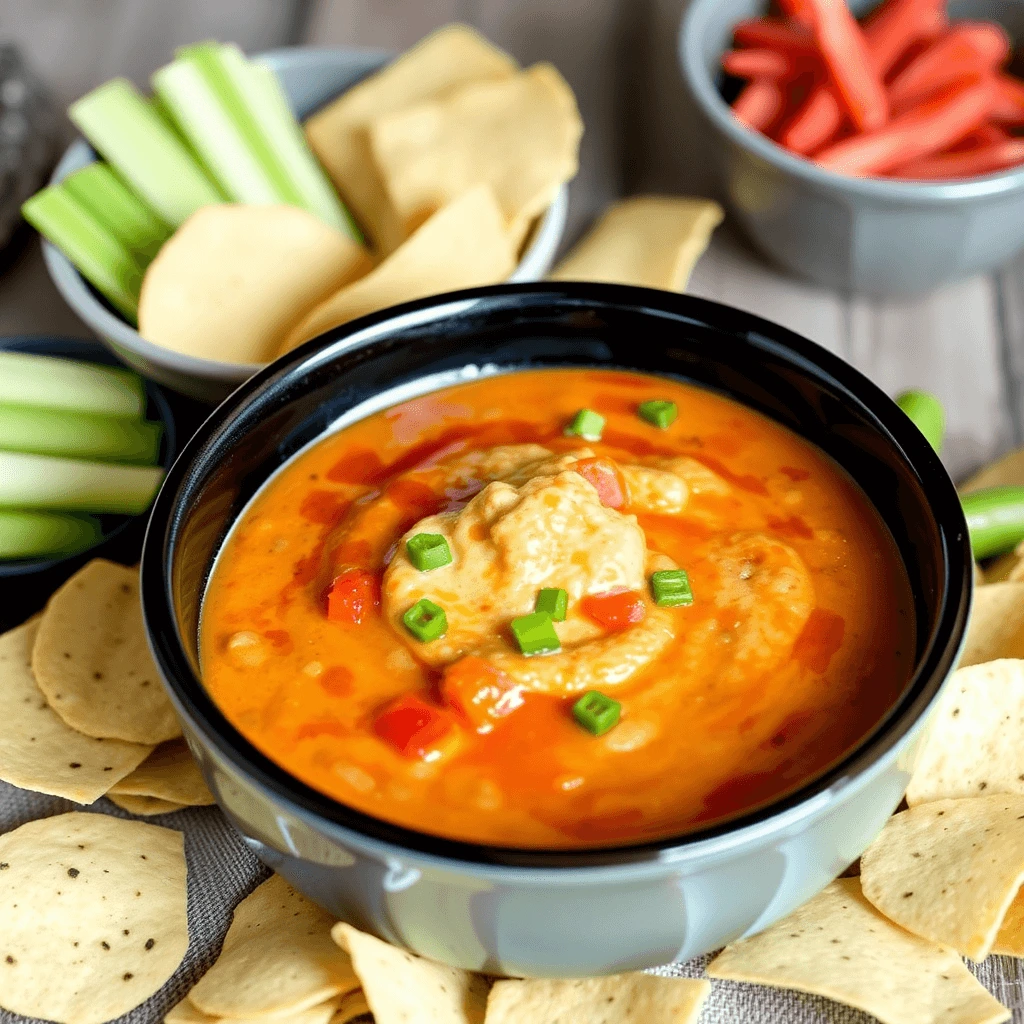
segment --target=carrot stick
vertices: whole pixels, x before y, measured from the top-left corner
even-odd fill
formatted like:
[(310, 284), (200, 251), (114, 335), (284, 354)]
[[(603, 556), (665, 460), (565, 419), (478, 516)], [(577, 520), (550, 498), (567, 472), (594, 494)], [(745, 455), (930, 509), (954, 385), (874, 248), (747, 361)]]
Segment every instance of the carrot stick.
[(943, 0), (889, 0), (879, 6), (863, 27), (863, 31), (873, 66), (880, 76), (885, 77), (912, 43), (921, 39), (930, 39), (939, 35), (948, 25)]
[(814, 159), (821, 167), (840, 173), (858, 176), (877, 174), (922, 157), (942, 151), (987, 120), (994, 102), (993, 83), (988, 79), (961, 83), (912, 108), (881, 129), (850, 138), (829, 147)]
[(729, 51), (722, 58), (722, 67), (729, 74), (739, 78), (752, 79), (777, 79), (787, 80), (793, 78), (801, 70), (795, 60), (789, 56), (776, 50), (768, 49), (746, 49)]
[(733, 33), (735, 47), (759, 49), (771, 49), (792, 55), (809, 56), (816, 53), (812, 36), (804, 30), (793, 27), (779, 19), (767, 18), (746, 19), (736, 24)]
[(779, 83), (771, 80), (759, 79), (751, 82), (747, 85), (733, 103), (733, 112), (738, 119), (752, 129), (766, 133), (785, 108), (785, 94)]
[(996, 101), (991, 114), (992, 120), (998, 123), (1014, 126), (1024, 124), (1024, 83), (1009, 75), (1003, 74), (997, 76), (995, 84), (996, 94)]
[(965, 152), (949, 152), (926, 157), (900, 165), (888, 173), (892, 176), (904, 179), (925, 180), (959, 179), (979, 176), (992, 173), (1024, 162), (1024, 140), (1008, 138), (995, 144)]
[(997, 25), (986, 23), (960, 23), (946, 32), (898, 74), (889, 87), (889, 98), (891, 106), (896, 109), (905, 109), (952, 82), (971, 75), (980, 75), (997, 69), (1008, 57), (1011, 48), (1006, 33)]
[(983, 125), (966, 135), (950, 148), (948, 152), (968, 152), (995, 145), (1009, 140), (1011, 136), (1002, 128), (992, 123)]
[(804, 156), (813, 153), (831, 140), (842, 126), (845, 113), (833, 89), (826, 83), (817, 87), (790, 121), (782, 127), (778, 140), (783, 146)]
[(812, 30), (816, 20), (813, 0), (777, 0), (779, 9), (791, 22)]

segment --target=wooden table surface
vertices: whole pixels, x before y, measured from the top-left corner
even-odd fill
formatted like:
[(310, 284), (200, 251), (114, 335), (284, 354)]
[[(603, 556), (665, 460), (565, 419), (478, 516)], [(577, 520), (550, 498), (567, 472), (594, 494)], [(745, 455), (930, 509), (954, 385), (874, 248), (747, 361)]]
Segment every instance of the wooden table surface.
[[(353, 44), (405, 48), (433, 28), (452, 20), (471, 22), (525, 63), (543, 59), (555, 62), (575, 88), (586, 126), (579, 174), (572, 186), (568, 245), (615, 196), (642, 191), (714, 195), (714, 188), (677, 70), (674, 39), (686, 0), (320, 0), (0, 0), (0, 39), (18, 42), (63, 106), (97, 83), (121, 73), (144, 85), (150, 73), (169, 58), (175, 45), (211, 37), (236, 41), (250, 51), (301, 41), (321, 45)], [(990, 277), (960, 282), (913, 300), (879, 301), (838, 294), (806, 284), (767, 264), (726, 224), (693, 274), (690, 292), (750, 310), (800, 332), (846, 358), (891, 393), (912, 385), (938, 393), (949, 412), (946, 464), (957, 477), (1024, 439), (1024, 257)], [(88, 337), (90, 331), (69, 311), (48, 280), (35, 239), (0, 279), (0, 334), (57, 332)]]

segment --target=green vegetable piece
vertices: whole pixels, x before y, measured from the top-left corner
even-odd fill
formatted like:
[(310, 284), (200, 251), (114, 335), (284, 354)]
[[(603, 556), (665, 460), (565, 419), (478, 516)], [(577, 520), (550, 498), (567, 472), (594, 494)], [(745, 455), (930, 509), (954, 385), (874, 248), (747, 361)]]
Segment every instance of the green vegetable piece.
[(640, 417), (649, 423), (662, 430), (666, 429), (677, 419), (678, 411), (676, 403), (666, 400), (649, 400), (640, 404), (637, 410)]
[(407, 552), (414, 567), (421, 571), (429, 571), (451, 563), (453, 559), (448, 543), (444, 535), (421, 533), (415, 535), (407, 541)]
[(1002, 486), (975, 491), (961, 496), (961, 502), (966, 519), (975, 559), (982, 559), (1014, 548), (1024, 537), (1024, 487), (1014, 486)]
[(575, 435), (589, 441), (600, 441), (605, 422), (605, 418), (595, 411), (590, 409), (582, 409), (577, 412), (571, 422), (565, 429), (565, 434), (571, 436)]
[(133, 325), (137, 324), (138, 300), (142, 278), (142, 268), (127, 247), (107, 228), (60, 186), (56, 185), (45, 188), (28, 199), (21, 207), (22, 216), (42, 235), (63, 252), (85, 278)]
[(916, 390), (909, 390), (896, 397), (896, 403), (906, 415), (910, 418), (933, 447), (938, 454), (942, 452), (945, 430), (945, 414), (942, 404), (932, 393)]
[(621, 704), (598, 691), (592, 690), (587, 692), (573, 704), (572, 712), (577, 723), (595, 736), (600, 736), (606, 733), (619, 722), (621, 711)]
[(143, 381), (136, 373), (120, 367), (112, 367), (70, 359), (0, 350), (0, 402), (122, 417), (141, 418), (145, 411), (146, 397)]
[(0, 509), (0, 559), (16, 559), (71, 555), (87, 549), (100, 542), (102, 535), (100, 524), (90, 516), (37, 511), (13, 510)]
[(162, 428), (160, 423), (125, 418), (23, 406), (0, 404), (0, 449), (29, 453), (149, 465), (157, 461)]
[(554, 621), (558, 622), (566, 620), (568, 597), (566, 590), (558, 588), (544, 588), (539, 591), (534, 610), (539, 613), (546, 613)]
[(163, 119), (152, 104), (126, 79), (116, 78), (93, 90), (70, 107), (69, 116), (90, 142), (119, 173), (137, 195), (167, 224), (175, 228), (201, 207), (222, 202), (224, 198), (179, 137)]
[(665, 607), (687, 606), (692, 605), (694, 600), (687, 571), (681, 570), (662, 570), (653, 573), (651, 577), (651, 589), (655, 602), (658, 606)]
[(410, 633), (418, 640), (425, 643), (444, 637), (448, 627), (446, 614), (443, 608), (423, 597), (403, 614), (403, 623)]
[(539, 611), (512, 619), (511, 628), (522, 653), (527, 656), (558, 652), (562, 648), (551, 617), (547, 612)]

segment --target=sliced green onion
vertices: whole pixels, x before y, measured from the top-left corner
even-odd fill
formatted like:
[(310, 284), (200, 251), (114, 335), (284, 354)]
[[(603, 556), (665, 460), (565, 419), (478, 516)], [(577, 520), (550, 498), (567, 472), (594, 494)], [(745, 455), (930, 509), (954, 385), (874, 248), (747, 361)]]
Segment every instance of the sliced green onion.
[(0, 559), (14, 559), (73, 554), (93, 546), (103, 538), (100, 524), (90, 516), (48, 512), (0, 509)]
[(544, 588), (539, 591), (535, 605), (535, 611), (549, 615), (552, 620), (558, 622), (565, 620), (567, 613), (568, 596), (566, 590), (558, 588)]
[(574, 718), (582, 727), (595, 736), (600, 736), (606, 733), (618, 723), (621, 712), (621, 704), (598, 691), (588, 691), (573, 704), (572, 711)]
[(414, 567), (421, 571), (429, 571), (451, 563), (452, 555), (446, 538), (442, 535), (422, 533), (415, 535), (407, 541), (407, 550), (409, 558)]
[(109, 417), (58, 410), (0, 404), (0, 449), (30, 453), (151, 465), (157, 461), (162, 428), (160, 423), (117, 417)]
[(594, 410), (584, 408), (577, 412), (565, 430), (565, 434), (571, 436), (577, 436), (589, 441), (600, 441), (606, 419)]
[(122, 417), (140, 418), (145, 413), (146, 397), (142, 379), (130, 370), (71, 359), (0, 350), (0, 402)]
[(897, 396), (896, 403), (906, 415), (910, 418), (933, 447), (937, 453), (941, 453), (945, 431), (945, 415), (943, 407), (937, 397), (930, 393), (918, 390), (909, 390)]
[(177, 227), (199, 208), (224, 201), (223, 197), (178, 137), (135, 87), (126, 79), (116, 78), (95, 89), (72, 105), (68, 112), (71, 119), (98, 151), (121, 175), (135, 192), (165, 223)]
[(557, 652), (562, 648), (551, 617), (547, 612), (534, 612), (511, 620), (511, 629), (523, 654), (529, 656)]
[(1014, 548), (1024, 537), (1024, 487), (1005, 486), (974, 491), (961, 496), (961, 501), (968, 526), (974, 557), (979, 560)]
[(142, 277), (142, 269), (132, 254), (116, 236), (59, 185), (45, 188), (28, 199), (20, 208), (24, 218), (46, 238), (64, 252), (74, 265), (133, 325), (137, 323), (138, 299)]
[(686, 570), (662, 570), (653, 573), (651, 577), (651, 588), (654, 601), (658, 606), (665, 607), (687, 606), (692, 605), (694, 600), (688, 575)]
[(642, 403), (637, 407), (638, 414), (641, 418), (662, 430), (666, 429), (677, 419), (678, 411), (676, 403), (666, 400), (650, 400)]
[(107, 228), (134, 256), (141, 266), (145, 267), (155, 256), (162, 244), (171, 235), (171, 229), (150, 210), (106, 163), (97, 160), (64, 179), (60, 184), (82, 207)]
[(48, 509), (134, 515), (144, 512), (152, 502), (163, 476), (163, 470), (158, 467), (130, 466), (0, 451), (0, 508)]
[(410, 633), (418, 640), (425, 643), (438, 639), (444, 636), (448, 629), (446, 614), (443, 608), (428, 599), (422, 598), (403, 614), (403, 623)]

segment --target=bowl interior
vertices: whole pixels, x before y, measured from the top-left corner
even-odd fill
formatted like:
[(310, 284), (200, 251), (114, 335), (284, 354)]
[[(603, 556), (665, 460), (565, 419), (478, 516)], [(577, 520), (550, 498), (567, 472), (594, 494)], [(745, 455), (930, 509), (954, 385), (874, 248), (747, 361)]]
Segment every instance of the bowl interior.
[[(796, 794), (751, 817), (751, 821), (797, 802), (870, 764), (912, 726), (952, 666), (961, 641), (969, 599), (971, 558), (958, 498), (935, 453), (893, 403), (858, 372), (814, 344), (749, 314), (686, 296), (621, 286), (550, 285), (492, 287), (414, 303), (364, 320), (353, 330), (340, 329), (278, 361), (233, 394), (185, 449), (156, 503), (143, 557), (142, 584), (145, 614), (158, 662), (188, 716), (219, 750), (286, 800), (324, 818), (409, 847), (447, 852), (471, 860), (505, 858), (513, 863), (536, 862), (536, 855), (443, 841), (379, 822), (339, 805), (293, 779), (253, 748), (215, 708), (199, 681), (198, 630), (205, 583), (224, 535), (253, 494), (289, 457), (322, 434), (341, 415), (365, 401), (431, 374), (473, 367), (510, 369), (552, 366), (620, 367), (685, 379), (733, 397), (796, 431), (828, 453), (855, 478), (881, 513), (902, 553), (915, 595), (918, 632), (917, 672), (888, 719), (840, 764)], [(639, 856), (717, 831), (617, 851), (624, 856)], [(576, 861), (616, 852), (586, 850)]]

